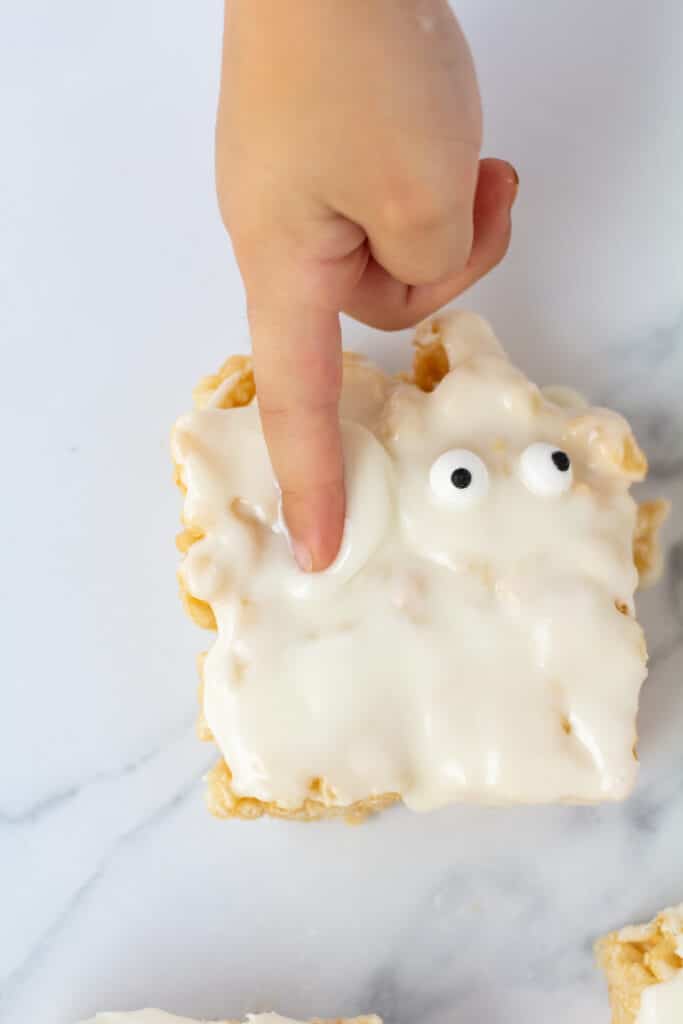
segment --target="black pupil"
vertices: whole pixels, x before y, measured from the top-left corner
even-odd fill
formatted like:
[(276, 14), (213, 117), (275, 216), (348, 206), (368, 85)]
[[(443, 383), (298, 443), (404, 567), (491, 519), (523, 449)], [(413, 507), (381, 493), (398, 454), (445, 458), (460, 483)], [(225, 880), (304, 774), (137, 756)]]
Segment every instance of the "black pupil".
[(459, 489), (464, 489), (470, 486), (472, 479), (472, 474), (466, 467), (457, 467), (452, 473), (450, 478), (453, 485)]
[(570, 467), (570, 459), (566, 452), (561, 450), (557, 450), (552, 453), (552, 460), (557, 469), (563, 472), (567, 472)]

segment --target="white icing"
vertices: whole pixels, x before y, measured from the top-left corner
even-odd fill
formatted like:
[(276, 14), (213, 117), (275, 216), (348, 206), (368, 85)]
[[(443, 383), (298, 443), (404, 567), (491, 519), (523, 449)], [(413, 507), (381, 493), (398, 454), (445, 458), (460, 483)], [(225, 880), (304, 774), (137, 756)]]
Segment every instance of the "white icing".
[(519, 462), (520, 476), (526, 487), (534, 494), (540, 497), (556, 497), (566, 492), (571, 488), (573, 480), (573, 471), (570, 463), (566, 469), (558, 467), (554, 460), (567, 455), (554, 445), (543, 442), (536, 442), (528, 447), (522, 452)]
[(293, 1019), (282, 1017), (274, 1013), (265, 1013), (267, 1014), (251, 1015), (252, 1014), (247, 1015), (247, 1022), (244, 1024), (303, 1024), (303, 1022), (294, 1021)]
[[(300, 572), (291, 558), (282, 568), (282, 585), (293, 597), (316, 599), (331, 595), (343, 584), (349, 581), (371, 558), (385, 535), (394, 513), (392, 469), (387, 452), (368, 430), (362, 425), (346, 421), (342, 425), (347, 483), (347, 512), (344, 534), (338, 555), (326, 572), (313, 574)], [(279, 529), (285, 530), (280, 509), (279, 514)]]
[[(633, 618), (619, 613), (615, 601), (630, 609), (637, 580), (631, 551), (636, 511), (619, 461), (629, 427), (616, 414), (548, 400), (507, 359), (487, 324), (468, 314), (441, 320), (451, 371), (431, 395), (392, 380), (360, 359), (346, 360), (342, 409), (349, 516), (342, 552), (329, 571), (307, 577), (294, 567), (279, 520), (279, 500), (255, 408), (198, 410), (180, 419), (174, 435), (174, 454), (187, 489), (183, 519), (205, 536), (191, 547), (181, 570), (188, 591), (212, 606), (219, 630), (204, 664), (204, 713), (231, 770), (235, 793), (294, 808), (310, 795), (313, 779), (324, 780), (326, 799), (346, 805), (374, 794), (398, 792), (413, 809), (429, 809), (459, 798), (488, 802), (617, 799), (630, 792), (637, 768), (632, 751), (639, 689), (646, 674), (641, 631)], [(487, 467), (488, 492), (472, 505), (436, 501), (429, 472), (440, 455), (455, 449), (474, 451)], [(550, 502), (530, 492), (519, 476), (520, 455), (539, 442), (568, 451), (574, 471), (570, 490)]]
[(641, 1005), (636, 1024), (683, 1024), (683, 970), (677, 976), (665, 982), (647, 987), (641, 997)]

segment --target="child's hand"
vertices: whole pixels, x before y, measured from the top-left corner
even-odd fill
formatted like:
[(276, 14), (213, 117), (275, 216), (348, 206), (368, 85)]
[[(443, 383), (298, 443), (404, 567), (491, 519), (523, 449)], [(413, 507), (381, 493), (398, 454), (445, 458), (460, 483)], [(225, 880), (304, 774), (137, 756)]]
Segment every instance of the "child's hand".
[(221, 209), (245, 283), (260, 411), (274, 470), (282, 489), (284, 512), (298, 562), (305, 570), (325, 568), (337, 553), (344, 522), (343, 467), (337, 408), (341, 378), (340, 310), (379, 328), (392, 329), (413, 324), (464, 290), (501, 260), (509, 243), (511, 206), (516, 195), (516, 175), (509, 163), (479, 159), (482, 113), (469, 47), (445, 0), (227, 0), (223, 71), (217, 130), (217, 180)]

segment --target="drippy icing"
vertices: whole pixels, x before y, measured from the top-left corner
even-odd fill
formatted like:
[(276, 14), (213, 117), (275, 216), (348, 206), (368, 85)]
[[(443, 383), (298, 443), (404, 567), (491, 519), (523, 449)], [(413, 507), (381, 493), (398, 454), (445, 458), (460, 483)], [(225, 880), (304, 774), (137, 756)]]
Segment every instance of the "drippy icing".
[[(632, 614), (637, 575), (631, 554), (637, 508), (627, 490), (643, 461), (624, 420), (608, 410), (590, 409), (575, 394), (557, 389), (544, 394), (510, 363), (485, 321), (459, 312), (439, 323), (451, 370), (431, 394), (390, 378), (360, 359), (346, 365), (341, 410), (347, 486), (347, 522), (341, 553), (328, 572), (305, 576), (294, 567), (280, 521), (278, 497), (255, 405), (236, 409), (203, 408), (178, 420), (172, 447), (185, 488), (184, 522), (201, 536), (185, 557), (180, 574), (189, 593), (212, 606), (218, 633), (204, 663), (204, 715), (230, 768), (234, 793), (295, 809), (317, 785), (316, 798), (344, 805), (378, 794), (397, 793), (414, 809), (427, 810), (459, 798), (487, 802), (619, 799), (630, 791), (637, 769), (633, 748), (639, 689), (646, 675), (643, 635)], [(430, 486), (430, 468), (444, 452), (464, 449), (484, 461), (489, 480), (479, 500), (460, 504), (440, 500)], [(573, 478), (567, 493), (539, 497), (526, 486), (519, 462), (528, 447), (542, 441), (570, 455)]]

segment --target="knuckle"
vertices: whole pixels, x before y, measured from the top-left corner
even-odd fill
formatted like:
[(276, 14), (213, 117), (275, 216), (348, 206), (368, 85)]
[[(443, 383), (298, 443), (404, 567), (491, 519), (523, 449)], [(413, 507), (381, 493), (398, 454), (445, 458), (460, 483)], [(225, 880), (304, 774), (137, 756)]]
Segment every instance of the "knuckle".
[(385, 198), (381, 209), (378, 240), (380, 250), (389, 261), (389, 270), (401, 280), (415, 285), (428, 284), (464, 270), (472, 247), (473, 202), (455, 190), (420, 184), (404, 191), (393, 191)]
[(449, 212), (449, 200), (437, 190), (424, 184), (416, 184), (412, 182), (393, 187), (385, 196), (380, 209), (380, 221), (384, 229), (391, 234), (408, 235), (424, 233), (435, 229), (447, 219)]
[(337, 413), (337, 402), (308, 397), (305, 401), (291, 394), (282, 397), (274, 395), (259, 399), (259, 411), (263, 420), (267, 421), (286, 433), (288, 428), (293, 429), (299, 428), (305, 435), (313, 424), (333, 420)]

